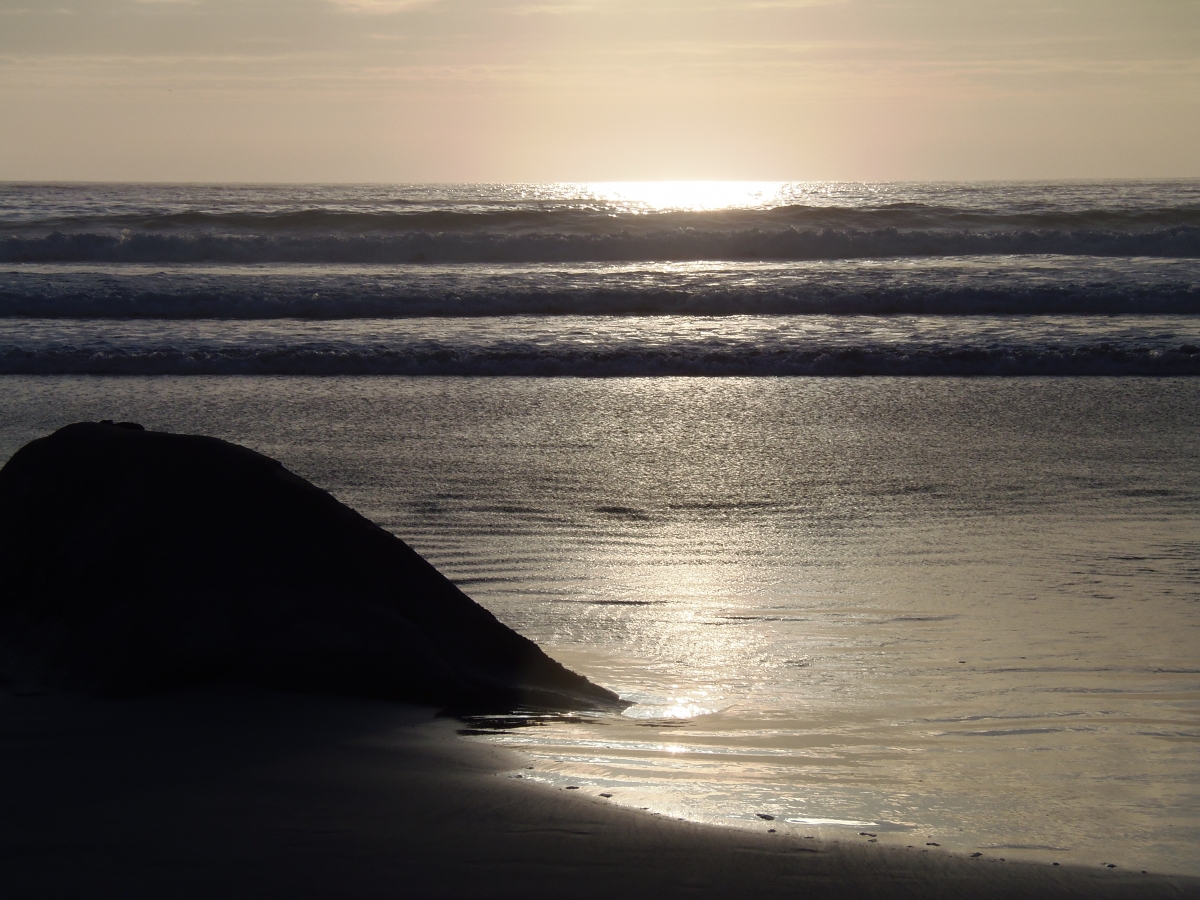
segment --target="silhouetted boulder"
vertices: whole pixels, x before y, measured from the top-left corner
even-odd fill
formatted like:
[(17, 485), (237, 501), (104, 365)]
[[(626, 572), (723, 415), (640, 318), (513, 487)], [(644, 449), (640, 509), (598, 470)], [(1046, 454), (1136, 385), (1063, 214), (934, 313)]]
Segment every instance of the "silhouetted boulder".
[(324, 691), (475, 709), (515, 707), (590, 708), (625, 706), (616, 695), (567, 670), (471, 600), (407, 545), (268, 457), (218, 439), (146, 431), (134, 423), (72, 424), (21, 449), (0, 472), (0, 671), (11, 680), (108, 693), (135, 693), (224, 680), (301, 691)]

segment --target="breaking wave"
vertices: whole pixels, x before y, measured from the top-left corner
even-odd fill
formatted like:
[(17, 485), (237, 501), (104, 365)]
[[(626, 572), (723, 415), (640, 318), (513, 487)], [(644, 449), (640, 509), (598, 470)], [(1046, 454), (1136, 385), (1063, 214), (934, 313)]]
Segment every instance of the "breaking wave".
[(124, 267), (23, 266), (0, 272), (0, 317), (196, 319), (254, 320), (284, 318), (327, 319), (548, 315), (792, 315), (796, 314), (1047, 315), (1200, 314), (1200, 262), (1189, 260), (1110, 260), (1095, 257), (971, 258), (951, 260), (737, 264), (425, 266), (355, 267)]
[(0, 373), (530, 375), (561, 376), (774, 375), (1200, 375), (1200, 182), (1107, 182), (1103, 183), (918, 185), (789, 184), (747, 194), (746, 205), (706, 210), (638, 198), (636, 190), (580, 185), (311, 186), (0, 185)]
[(1082, 231), (1143, 232), (1189, 226), (1200, 227), (1200, 207), (1189, 204), (1107, 208), (1050, 208), (1036, 209), (969, 207), (909, 201), (854, 206), (789, 204), (752, 208), (650, 211), (578, 201), (543, 204), (514, 203), (488, 204), (389, 204), (384, 208), (299, 207), (270, 209), (209, 210), (195, 207), (176, 211), (107, 212), (81, 215), (57, 214), (26, 220), (22, 226), (67, 233), (88, 231), (162, 233), (284, 233), (377, 234), (457, 232), (592, 234), (638, 233), (651, 234), (683, 230), (718, 231), (769, 229), (877, 231), (883, 229), (956, 231)]
[(1086, 227), (973, 231), (969, 230), (885, 227), (874, 229), (777, 227), (766, 221), (755, 227), (719, 229), (703, 225), (649, 231), (643, 222), (617, 223), (603, 233), (541, 230), (518, 233), (489, 230), (409, 230), (390, 232), (289, 232), (219, 233), (200, 231), (49, 232), (0, 236), (0, 263), (95, 262), (130, 263), (459, 263), (616, 262), (726, 260), (819, 260), (1048, 254), (1078, 256), (1200, 258), (1200, 223), (1132, 231)]
[(0, 372), (12, 374), (278, 374), (335, 375), (368, 374), (481, 376), (833, 375), (1200, 375), (1200, 321), (1192, 317), (928, 317), (746, 316), (722, 318), (664, 316), (660, 317), (512, 317), (508, 318), (323, 321), (281, 320), (230, 324), (220, 321), (124, 321), (12, 319), (0, 344)]

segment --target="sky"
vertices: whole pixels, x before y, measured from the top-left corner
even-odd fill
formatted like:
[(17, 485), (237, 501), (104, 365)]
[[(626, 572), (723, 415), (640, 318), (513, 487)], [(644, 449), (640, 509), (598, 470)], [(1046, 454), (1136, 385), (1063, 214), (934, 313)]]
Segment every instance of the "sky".
[(839, 180), (1200, 177), (1200, 0), (529, 0), (0, 0), (0, 179), (247, 181), (548, 181), (678, 179)]

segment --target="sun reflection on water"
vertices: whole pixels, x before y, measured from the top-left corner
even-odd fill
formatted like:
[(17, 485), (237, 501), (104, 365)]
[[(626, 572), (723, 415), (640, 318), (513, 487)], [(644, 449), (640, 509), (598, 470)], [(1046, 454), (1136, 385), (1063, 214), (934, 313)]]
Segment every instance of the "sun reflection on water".
[(690, 699), (672, 699), (663, 704), (655, 704), (652, 700), (644, 702), (636, 702), (621, 714), (627, 718), (638, 719), (667, 719), (688, 720), (720, 711), (720, 707), (710, 703), (706, 704)]
[(626, 205), (649, 212), (675, 210), (696, 211), (773, 206), (782, 202), (783, 182), (698, 181), (659, 181), (655, 182), (620, 182), (592, 183), (587, 186), (596, 198)]

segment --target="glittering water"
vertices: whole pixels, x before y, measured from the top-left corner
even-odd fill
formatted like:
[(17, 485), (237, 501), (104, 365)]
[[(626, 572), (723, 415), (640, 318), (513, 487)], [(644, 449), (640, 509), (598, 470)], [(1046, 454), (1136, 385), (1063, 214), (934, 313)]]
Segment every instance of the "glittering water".
[(578, 379), (501, 378), (43, 377), (0, 378), (0, 455), (69, 420), (108, 417), (227, 437), (271, 454), (405, 538), (490, 609), (565, 662), (637, 703), (623, 716), (511, 728), (489, 738), (527, 750), (535, 778), (614, 794), (613, 801), (719, 822), (789, 830), (948, 848), (1007, 856), (1200, 873), (1200, 441), (1200, 381), (1194, 379), (692, 378)]

